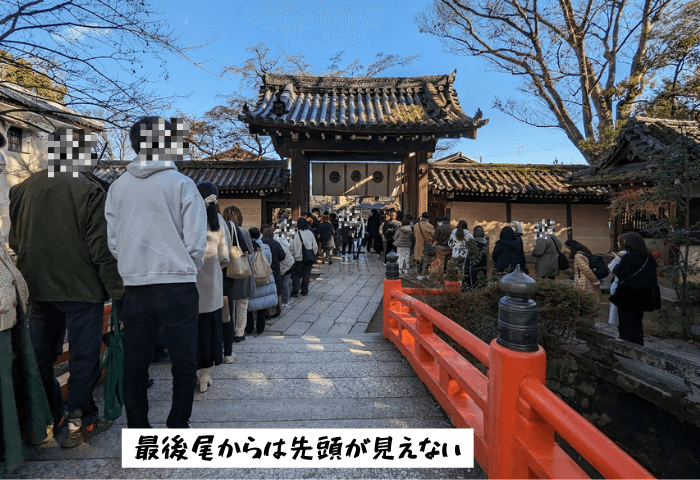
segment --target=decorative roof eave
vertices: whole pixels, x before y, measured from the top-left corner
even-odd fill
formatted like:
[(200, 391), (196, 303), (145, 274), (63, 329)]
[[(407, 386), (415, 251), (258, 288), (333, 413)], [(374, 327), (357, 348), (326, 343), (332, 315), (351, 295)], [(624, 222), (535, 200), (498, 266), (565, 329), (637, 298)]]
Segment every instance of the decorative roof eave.
[[(442, 138), (476, 137), (476, 130), (489, 122), (478, 109), (473, 118), (466, 115), (462, 109), (452, 86), (456, 72), (449, 75), (405, 78), (389, 78), (305, 77), (269, 74), (264, 76), (256, 104), (253, 108), (244, 107), (239, 118), (249, 125), (249, 129), (270, 135), (279, 134), (297, 128), (304, 132), (314, 131), (335, 133), (358, 132), (365, 134), (398, 135), (402, 134), (437, 135)], [(264, 127), (275, 127), (276, 132), (263, 131)]]
[[(39, 115), (47, 115), (61, 121), (79, 125), (84, 128), (88, 128), (97, 132), (104, 130), (104, 126), (102, 122), (82, 116), (81, 114), (63, 105), (45, 98), (38, 94), (8, 81), (0, 81), (0, 102), (24, 108), (23, 112)], [(4, 112), (0, 111), (0, 117)]]

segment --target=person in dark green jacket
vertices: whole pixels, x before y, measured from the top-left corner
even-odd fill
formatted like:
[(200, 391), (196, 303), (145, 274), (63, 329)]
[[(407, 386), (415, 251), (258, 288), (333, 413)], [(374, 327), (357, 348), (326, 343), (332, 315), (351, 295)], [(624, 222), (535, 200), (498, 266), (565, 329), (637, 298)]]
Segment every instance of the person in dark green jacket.
[[(99, 356), (102, 338), (104, 302), (111, 298), (117, 302), (123, 297), (124, 289), (116, 261), (107, 246), (107, 224), (104, 214), (106, 194), (100, 186), (81, 173), (76, 177), (70, 172), (56, 172), (50, 178), (47, 169), (33, 174), (23, 182), (12, 187), (9, 194), (11, 227), (9, 234), (9, 245), (17, 255), (17, 266), (28, 283), (30, 304), (29, 320), (31, 337), (42, 380), (55, 422), (54, 429), (63, 447), (73, 447), (110, 426), (111, 422), (100, 422), (92, 392), (100, 377)], [(69, 369), (67, 413), (62, 400), (60, 389), (54, 375), (53, 365), (62, 350), (66, 329), (71, 350)]]

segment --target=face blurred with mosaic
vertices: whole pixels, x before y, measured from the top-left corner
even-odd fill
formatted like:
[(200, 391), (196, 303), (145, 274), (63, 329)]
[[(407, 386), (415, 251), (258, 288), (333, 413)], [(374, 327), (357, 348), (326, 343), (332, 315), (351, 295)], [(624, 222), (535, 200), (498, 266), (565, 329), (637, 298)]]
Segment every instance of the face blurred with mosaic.
[(73, 177), (77, 178), (80, 172), (91, 171), (95, 165), (97, 160), (97, 154), (93, 153), (93, 149), (97, 148), (97, 137), (89, 129), (80, 129), (62, 128), (57, 130), (48, 138), (48, 176), (53, 179), (55, 172), (73, 173)]
[(535, 238), (538, 239), (542, 237), (547, 238), (551, 238), (555, 233), (554, 229), (556, 222), (551, 219), (540, 219), (537, 223), (536, 221), (534, 228)]
[(171, 162), (169, 161), (180, 162), (184, 160), (184, 155), (189, 151), (189, 144), (184, 140), (189, 134), (189, 130), (184, 124), (183, 120), (179, 118), (173, 118), (168, 122), (162, 118), (153, 118), (151, 122), (138, 122), (139, 134), (139, 156), (143, 166), (148, 160)]

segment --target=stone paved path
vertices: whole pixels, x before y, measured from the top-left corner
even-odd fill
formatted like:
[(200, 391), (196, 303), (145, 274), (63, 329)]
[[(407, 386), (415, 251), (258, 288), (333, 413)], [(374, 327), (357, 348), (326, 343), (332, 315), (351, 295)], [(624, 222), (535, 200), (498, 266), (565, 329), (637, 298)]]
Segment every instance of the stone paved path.
[[(213, 368), (214, 383), (206, 393), (196, 393), (191, 423), (196, 428), (453, 428), (448, 418), (395, 347), (378, 334), (363, 333), (382, 298), (383, 257), (361, 255), (357, 262), (314, 266), (314, 273), (323, 273), (311, 283), (308, 297), (299, 297), (283, 315), (270, 321), (266, 332), (234, 345), (237, 361)], [(484, 478), (481, 469), (251, 469), (121, 469), (121, 433), (127, 421), (124, 413), (110, 429), (74, 449), (62, 450), (53, 443), (29, 452), (28, 462), (7, 477), (12, 478)], [(155, 382), (149, 393), (151, 424), (162, 429), (170, 406), (171, 385), (170, 364), (151, 365), (150, 373)], [(102, 390), (99, 385), (95, 392), (99, 396)]]

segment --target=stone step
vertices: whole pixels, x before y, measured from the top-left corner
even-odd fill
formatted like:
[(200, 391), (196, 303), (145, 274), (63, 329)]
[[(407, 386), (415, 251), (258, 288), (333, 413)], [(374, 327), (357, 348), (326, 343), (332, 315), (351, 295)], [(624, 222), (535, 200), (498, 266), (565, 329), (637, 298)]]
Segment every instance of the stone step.
[(636, 360), (657, 370), (673, 376), (682, 378), (700, 389), (700, 347), (681, 340), (673, 339), (662, 339), (646, 338), (644, 347), (639, 346), (619, 339), (618, 327), (605, 323), (595, 323), (596, 334), (586, 340), (597, 347), (610, 351), (619, 356)]

